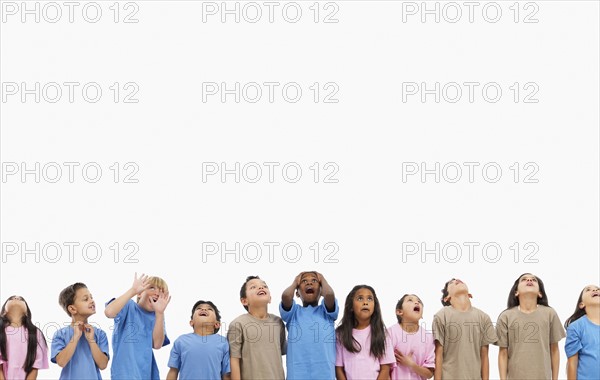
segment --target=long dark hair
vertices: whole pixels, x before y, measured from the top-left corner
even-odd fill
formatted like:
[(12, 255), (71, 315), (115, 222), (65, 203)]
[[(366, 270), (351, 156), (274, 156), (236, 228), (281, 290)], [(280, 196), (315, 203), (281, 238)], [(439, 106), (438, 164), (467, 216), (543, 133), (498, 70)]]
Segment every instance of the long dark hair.
[(362, 348), (352, 335), (353, 328), (357, 326), (358, 322), (355, 317), (353, 309), (353, 303), (356, 292), (361, 289), (368, 289), (373, 294), (374, 300), (374, 311), (370, 319), (371, 337), (371, 342), (370, 353), (373, 357), (380, 358), (385, 354), (385, 348), (386, 330), (382, 318), (380, 304), (374, 289), (370, 286), (366, 285), (356, 285), (346, 297), (343, 316), (341, 323), (336, 329), (336, 336), (345, 349), (352, 353), (356, 353), (360, 352)]
[(583, 295), (588, 286), (586, 286), (581, 292), (578, 299), (575, 309), (575, 312), (568, 318), (567, 319), (564, 324), (565, 329), (573, 322), (574, 322), (585, 315), (586, 315), (586, 307), (580, 308), (579, 307), (583, 300)]
[(537, 280), (539, 286), (539, 290), (543, 297), (536, 297), (537, 303), (538, 304), (549, 307), (548, 297), (547, 296), (543, 282), (539, 277), (534, 275), (530, 273), (524, 273), (517, 278), (512, 287), (509, 294), (507, 304), (507, 309), (509, 309), (520, 305), (518, 297), (515, 294), (518, 288), (519, 283), (521, 279), (524, 275), (530, 275), (534, 276)]
[[(26, 301), (21, 296), (20, 298), (25, 304), (27, 309), (26, 314), (23, 315), (21, 321), (22, 325), (26, 328), (28, 334), (27, 353), (23, 368), (26, 374), (28, 374), (33, 370), (33, 366), (36, 359), (37, 346), (39, 344), (45, 347), (47, 346), (45, 338), (40, 329), (40, 336), (42, 337), (42, 341), (38, 342), (37, 334), (39, 329), (33, 324), (31, 311)], [(8, 361), (7, 350), (7, 341), (5, 327), (10, 325), (10, 321), (6, 314), (6, 306), (7, 302), (18, 297), (16, 296), (11, 296), (4, 303), (0, 312), (0, 354), (5, 361)]]

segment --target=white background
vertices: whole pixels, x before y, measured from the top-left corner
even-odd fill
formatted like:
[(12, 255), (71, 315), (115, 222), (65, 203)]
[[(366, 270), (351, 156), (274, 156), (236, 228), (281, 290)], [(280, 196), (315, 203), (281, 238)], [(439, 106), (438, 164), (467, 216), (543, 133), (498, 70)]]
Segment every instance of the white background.
[[(202, 13), (223, 4), (182, 1), (139, 1), (119, 4), (119, 22), (114, 22), (113, 2), (97, 2), (103, 13), (95, 24), (81, 17), (86, 2), (77, 3), (72, 24), (61, 1), (62, 18), (52, 23), (55, 14), (47, 2), (39, 2), (40, 23), (31, 14), (22, 22), (21, 2), (2, 2), (0, 75), (3, 86), (1, 109), (1, 232), (2, 248), (0, 300), (14, 294), (24, 295), (49, 342), (57, 327), (70, 320), (56, 302), (61, 289), (75, 281), (85, 282), (96, 299), (98, 312), (90, 319), (109, 333), (113, 323), (102, 314), (104, 302), (123, 293), (131, 284), (134, 272), (163, 276), (173, 296), (165, 315), (170, 341), (187, 332), (191, 305), (198, 299), (212, 299), (221, 310), (225, 325), (244, 311), (237, 297), (245, 276), (258, 274), (268, 282), (274, 298), (269, 310), (276, 314), (281, 293), (301, 270), (322, 271), (334, 289), (341, 307), (349, 290), (358, 283), (371, 284), (378, 293), (387, 326), (395, 322), (394, 304), (405, 293), (417, 293), (425, 303), (424, 323), (429, 327), (445, 281), (458, 276), (469, 285), (474, 304), (495, 319), (505, 307), (509, 290), (518, 275), (529, 271), (544, 279), (550, 302), (563, 321), (573, 312), (578, 294), (587, 283), (599, 284), (599, 109), (599, 4), (592, 1), (478, 2), (470, 23), (466, 3), (437, 3), (441, 17), (406, 14), (422, 3), (378, 1), (319, 2), (319, 22), (314, 22), (313, 2), (297, 2), (303, 13), (298, 22), (289, 22), (281, 15), (285, 2), (278, 3), (270, 23), (266, 4), (258, 2), (263, 18), (252, 24), (253, 8), (240, 1), (240, 20)], [(265, 91), (257, 103), (229, 96), (202, 96), (205, 82), (226, 83), (229, 89), (249, 83), (279, 82), (272, 104)], [(450, 83), (480, 82), (470, 103), (464, 84), (462, 98), (453, 104), (454, 92), (436, 102), (433, 95), (403, 95), (403, 82), (426, 83), (427, 90)], [(52, 93), (21, 97), (9, 83), (33, 89), (36, 84), (79, 82), (72, 104), (66, 91), (55, 104)], [(246, 181), (256, 173), (251, 170), (236, 183), (234, 176), (207, 175), (207, 164), (225, 162), (228, 169), (254, 162), (264, 166), (262, 176), (256, 184)], [(254, 249), (241, 250), (239, 255), (206, 255), (203, 242), (232, 247), (254, 242), (263, 247), (260, 258)], [(109, 85), (135, 82), (137, 103), (125, 103), (123, 87), (115, 104)], [(406, 244), (424, 242), (429, 250), (439, 241), (439, 255), (406, 255)], [(297, 82), (304, 92), (295, 104), (281, 97), (281, 88), (288, 82)], [(82, 98), (81, 89), (88, 82), (97, 82), (104, 92), (96, 104)], [(440, 162), (440, 178), (407, 174), (406, 170), (424, 162), (429, 170)], [(85, 163), (98, 163), (103, 173), (97, 183), (89, 183), (80, 172)], [(285, 163), (297, 163), (303, 171), (299, 182), (291, 183), (280, 172)], [(484, 99), (481, 90), (485, 83), (497, 83), (503, 94), (496, 103)], [(81, 247), (93, 241), (103, 250), (95, 263), (84, 260)], [(494, 183), (480, 173), (486, 162), (500, 166), (503, 175)], [(162, 378), (166, 376), (169, 346), (155, 352)], [(336, 103), (324, 103), (328, 81), (337, 84)], [(280, 248), (291, 241), (302, 248), (299, 258), (292, 248), (286, 260)], [(490, 348), (491, 377), (497, 378), (497, 348)], [(33, 173), (21, 178), (21, 164), (32, 170), (40, 162), (39, 184)], [(60, 368), (53, 364), (39, 378), (58, 379)], [(528, 82), (536, 86), (535, 103), (525, 103)], [(489, 242), (501, 247), (501, 257), (492, 248), (485, 259), (481, 247)], [(64, 161), (78, 163), (71, 184)], [(264, 162), (278, 162), (272, 184)], [(127, 241), (140, 249), (125, 263)], [(446, 180), (456, 178), (452, 162), (462, 165), (462, 177), (455, 183)], [(316, 104), (310, 86), (317, 81), (322, 88)], [(565, 378), (564, 339), (561, 348), (560, 378)], [(30, 250), (39, 242), (39, 254), (22, 254), (22, 242)], [(56, 177), (51, 162), (63, 167), (57, 183), (47, 181)], [(477, 163), (472, 183), (464, 162)], [(135, 168), (136, 183), (125, 183), (123, 176)], [(117, 161), (121, 169), (117, 184), (110, 166)], [(79, 243), (71, 260), (65, 242)], [(317, 162), (321, 167), (317, 184), (310, 166)], [(340, 250), (326, 260), (327, 242)], [(271, 260), (265, 242), (278, 242)], [(470, 259), (465, 242), (479, 243)], [(511, 167), (516, 161), (521, 168), (517, 184)], [(117, 241), (122, 249), (116, 263), (112, 247)], [(464, 13), (457, 22), (450, 22), (457, 7)], [(336, 167), (335, 184), (323, 181)], [(518, 99), (510, 88), (517, 81), (521, 89)], [(503, 11), (497, 22), (490, 22), (497, 7)], [(321, 248), (318, 258), (310, 248), (317, 241)], [(136, 23), (124, 23), (124, 17), (133, 12)], [(449, 242), (463, 247), (460, 258)], [(530, 184), (523, 178), (537, 169)], [(514, 243), (519, 243), (520, 252), (515, 261)], [(63, 247), (59, 257), (52, 243)], [(323, 18), (334, 11), (331, 24)]]

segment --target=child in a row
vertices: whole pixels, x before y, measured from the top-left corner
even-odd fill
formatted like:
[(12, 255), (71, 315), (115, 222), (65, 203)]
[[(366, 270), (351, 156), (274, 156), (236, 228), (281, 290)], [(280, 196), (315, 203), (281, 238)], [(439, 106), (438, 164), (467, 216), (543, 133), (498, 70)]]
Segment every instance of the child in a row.
[(91, 294), (86, 285), (82, 283), (75, 283), (62, 290), (59, 296), (59, 303), (72, 320), (71, 325), (58, 330), (52, 339), (51, 352), (51, 361), (63, 368), (60, 375), (60, 379), (101, 379), (100, 370), (106, 369), (109, 359), (108, 339), (104, 331), (89, 324), (88, 318), (96, 313), (95, 303)]
[[(142, 275), (138, 277), (136, 272), (132, 286), (124, 294), (107, 302), (105, 309), (105, 315), (109, 318), (114, 319), (114, 327), (112, 339), (113, 353), (113, 359), (111, 367), (111, 376), (113, 380), (122, 379), (159, 380), (159, 373), (153, 350), (158, 349), (170, 343), (165, 328), (164, 312), (170, 300), (167, 284), (162, 278)], [(137, 303), (132, 300), (133, 296), (137, 296)]]
[(566, 320), (565, 325), (567, 332), (567, 337), (565, 345), (565, 351), (568, 358), (567, 367), (567, 380), (600, 379), (600, 288), (596, 285), (588, 285), (582, 291), (579, 296), (574, 313)]

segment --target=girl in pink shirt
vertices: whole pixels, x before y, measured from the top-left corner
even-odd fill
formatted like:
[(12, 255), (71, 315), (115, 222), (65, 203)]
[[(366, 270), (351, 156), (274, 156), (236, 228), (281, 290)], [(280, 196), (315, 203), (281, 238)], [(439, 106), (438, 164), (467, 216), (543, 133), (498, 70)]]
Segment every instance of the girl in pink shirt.
[(336, 330), (336, 379), (341, 380), (351, 380), (355, 379), (368, 380), (379, 380), (390, 379), (390, 372), (395, 362), (393, 348), (382, 319), (380, 305), (373, 288), (366, 285), (356, 285), (346, 298), (343, 317), (341, 323)]
[(25, 300), (19, 296), (10, 296), (4, 304), (0, 312), (0, 380), (33, 380), (37, 378), (38, 369), (48, 369), (47, 344), (42, 332), (31, 321), (31, 311)]
[(388, 328), (388, 333), (392, 341), (396, 362), (396, 367), (392, 372), (391, 378), (395, 380), (398, 379), (409, 380), (411, 379), (420, 380), (428, 379), (434, 376), (435, 358), (435, 347), (433, 335), (419, 326), (419, 322), (422, 318), (424, 305), (419, 297), (413, 294), (405, 294), (398, 302), (396, 306), (396, 315), (399, 323)]

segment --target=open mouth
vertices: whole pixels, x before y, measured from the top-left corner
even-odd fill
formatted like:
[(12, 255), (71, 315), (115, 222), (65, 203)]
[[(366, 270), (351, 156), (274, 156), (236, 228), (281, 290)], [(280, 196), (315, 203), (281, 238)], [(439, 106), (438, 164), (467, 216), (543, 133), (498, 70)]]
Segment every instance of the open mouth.
[(600, 297), (600, 293), (593, 293), (592, 295), (592, 299), (594, 297)]
[(305, 290), (306, 294), (313, 294), (315, 293), (314, 289), (310, 288), (308, 288)]
[(263, 290), (260, 291), (256, 294), (260, 296), (264, 295), (267, 295), (267, 292)]
[(199, 311), (198, 315), (201, 316), (205, 317), (209, 315), (210, 314), (206, 311)]
[(417, 305), (416, 305), (413, 310), (413, 311), (418, 312), (422, 311), (421, 310), (421, 307)]
[(370, 312), (370, 308), (365, 306), (366, 307), (361, 308), (361, 311), (365, 311)]

